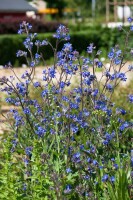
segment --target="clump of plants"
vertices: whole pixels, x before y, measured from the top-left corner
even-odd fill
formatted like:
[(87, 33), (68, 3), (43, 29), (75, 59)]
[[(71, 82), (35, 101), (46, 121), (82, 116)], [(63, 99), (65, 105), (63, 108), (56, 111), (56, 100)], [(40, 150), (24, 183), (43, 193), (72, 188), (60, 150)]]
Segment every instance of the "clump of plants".
[[(128, 49), (128, 40), (133, 30), (132, 24), (129, 31), (126, 34), (124, 51), (122, 51), (118, 45), (112, 47), (108, 55), (110, 62), (110, 66), (108, 70), (100, 60), (101, 51), (96, 49), (94, 44), (88, 45), (87, 51), (88, 57), (80, 56), (78, 52), (72, 48), (72, 44), (68, 42), (70, 39), (69, 31), (64, 25), (60, 25), (53, 36), (57, 42), (54, 48), (46, 38), (42, 41), (37, 40), (37, 33), (30, 34), (32, 25), (24, 21), (20, 26), (19, 34), (28, 34), (23, 44), (27, 51), (18, 50), (17, 57), (24, 57), (29, 67), (21, 77), (18, 77), (10, 63), (4, 67), (11, 69), (15, 74), (9, 78), (3, 77), (0, 78), (1, 92), (5, 92), (9, 96), (4, 100), (11, 105), (15, 107), (5, 116), (10, 126), (10, 130), (7, 137), (2, 142), (0, 168), (0, 199), (10, 199), (45, 200), (49, 199), (58, 200), (76, 200), (80, 199), (101, 200), (118, 200), (123, 199), (127, 200), (131, 198), (131, 190), (133, 155), (131, 155), (132, 120), (125, 120), (126, 116), (132, 110), (126, 110), (121, 107), (116, 107), (115, 102), (112, 102), (112, 98), (117, 85), (121, 82), (126, 81), (126, 73), (133, 70), (133, 65), (128, 66), (127, 72), (123, 74), (122, 69), (126, 62), (126, 57), (132, 54), (132, 49)], [(52, 66), (45, 67), (42, 71), (42, 80), (37, 82), (34, 78), (36, 67), (41, 60), (45, 63), (43, 56), (46, 52), (41, 52), (41, 46), (50, 46), (54, 57)], [(133, 95), (131, 92), (126, 99), (126, 104), (133, 104)], [(102, 69), (102, 75), (99, 81), (96, 71), (98, 67)], [(59, 51), (58, 47), (63, 41), (67, 41)], [(77, 81), (75, 88), (72, 82), (74, 76)], [(35, 98), (30, 94), (34, 92), (37, 94)], [(33, 46), (36, 50), (36, 54), (32, 53)], [(133, 19), (129, 18), (129, 22), (132, 23)]]

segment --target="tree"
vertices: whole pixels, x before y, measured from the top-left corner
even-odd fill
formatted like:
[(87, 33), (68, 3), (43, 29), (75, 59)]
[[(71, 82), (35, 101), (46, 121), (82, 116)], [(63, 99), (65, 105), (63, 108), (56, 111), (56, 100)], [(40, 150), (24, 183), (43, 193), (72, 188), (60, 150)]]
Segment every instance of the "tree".
[(57, 8), (58, 9), (58, 13), (53, 16), (56, 17), (58, 20), (58, 18), (62, 18), (63, 16), (63, 9), (67, 6), (67, 2), (64, 0), (55, 0), (57, 1), (49, 0), (45, 0), (46, 3), (47, 1), (47, 7), (50, 8)]
[(91, 15), (91, 0), (65, 0), (67, 4), (68, 7), (70, 8), (74, 8), (77, 14), (78, 15), (79, 15), (83, 18)]
[[(74, 9), (78, 12), (77, 13), (79, 12), (82, 18), (95, 18), (100, 19), (98, 18), (102, 16), (105, 17), (106, 7), (106, 0), (65, 0), (67, 4), (68, 7), (71, 8), (76, 8)], [(112, 0), (111, 0), (109, 1), (114, 1)]]

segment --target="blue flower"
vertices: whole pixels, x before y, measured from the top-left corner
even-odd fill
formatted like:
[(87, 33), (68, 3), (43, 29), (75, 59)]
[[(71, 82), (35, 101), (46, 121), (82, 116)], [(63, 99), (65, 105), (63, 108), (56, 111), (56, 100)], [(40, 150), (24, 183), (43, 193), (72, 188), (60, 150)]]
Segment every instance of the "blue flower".
[(90, 59), (88, 58), (83, 58), (83, 64), (86, 65), (90, 63)]
[(24, 164), (27, 166), (29, 164), (29, 160), (25, 158), (23, 158)]
[(98, 164), (97, 160), (93, 160), (93, 163), (92, 161), (93, 165), (97, 166)]
[(118, 65), (122, 62), (121, 61), (119, 58), (115, 58), (114, 61), (115, 64)]
[(37, 59), (37, 60), (41, 58), (41, 54), (40, 56), (37, 52), (35, 55), (35, 59)]
[(96, 97), (99, 91), (97, 90), (99, 89), (94, 89), (91, 94), (92, 96)]
[(113, 86), (110, 84), (106, 84), (106, 89), (110, 91), (111, 93), (113, 89)]
[(79, 108), (78, 104), (71, 102), (70, 103), (70, 108), (73, 109), (78, 109)]
[(32, 25), (29, 23), (25, 21), (23, 21), (20, 25), (20, 29), (18, 30), (18, 34), (27, 33), (27, 30), (28, 32), (31, 28), (32, 30)]
[(29, 108), (27, 107), (23, 109), (23, 112), (26, 114), (30, 114), (31, 113)]
[(19, 33), (20, 35), (25, 31), (23, 29), (19, 29), (18, 31), (18, 35)]
[(48, 45), (48, 41), (47, 40), (44, 40), (41, 42), (41, 46), (45, 46)]
[(90, 163), (91, 163), (91, 158), (87, 158), (87, 162)]
[(78, 152), (74, 154), (73, 157), (75, 158), (79, 158), (81, 154)]
[(15, 139), (16, 140), (12, 140), (11, 142), (15, 148), (16, 144), (17, 146), (18, 141)]
[(33, 46), (33, 42), (32, 42), (30, 37), (27, 37), (23, 43), (26, 49), (30, 49), (31, 50)]
[(109, 51), (108, 57), (109, 59), (113, 59), (114, 57), (114, 52), (112, 50), (110, 53)]
[(103, 64), (100, 60), (98, 63), (97, 61), (97, 64), (98, 68), (102, 68)]
[(108, 175), (106, 173), (102, 178), (102, 182), (106, 182), (108, 179)]
[(61, 24), (61, 26), (60, 24), (57, 30), (56, 29), (56, 34), (53, 35), (53, 37), (59, 39), (63, 39), (67, 41), (68, 40), (70, 40), (70, 37), (68, 33), (69, 33), (69, 29), (67, 28), (65, 27), (67, 26), (65, 26)]
[(51, 135), (55, 134), (55, 130), (54, 129), (50, 129), (50, 133)]
[(119, 50), (115, 52), (117, 58), (118, 57), (121, 55), (122, 52), (119, 48)]
[(27, 52), (20, 50), (18, 50), (16, 54), (17, 57), (23, 57), (21, 56), (27, 57)]
[(96, 100), (95, 109), (105, 111), (107, 109), (106, 102), (104, 101), (98, 100), (97, 102)]
[(108, 133), (106, 133), (105, 136), (106, 140), (111, 141), (112, 139), (112, 135)]
[(115, 160), (115, 158), (111, 158), (111, 161), (114, 162)]
[(89, 77), (90, 76), (90, 72), (86, 71), (84, 71), (83, 73), (82, 71), (82, 76), (85, 77)]
[(66, 52), (71, 52), (72, 50), (72, 44), (71, 43), (68, 43), (64, 44), (64, 45), (62, 50)]
[(126, 73), (117, 73), (117, 77), (121, 79), (119, 80), (126, 81), (127, 79), (127, 78), (125, 74)]
[(15, 115), (14, 117), (15, 121), (15, 126), (17, 127), (21, 125), (24, 125), (23, 117), (19, 115)]
[(48, 90), (46, 89), (44, 90), (43, 90), (41, 94), (43, 96), (41, 97), (45, 97), (48, 93)]
[(95, 75), (90, 75), (90, 81), (96, 80), (95, 79)]
[(40, 87), (40, 82), (36, 82), (33, 84), (35, 88)]
[(133, 94), (132, 94), (128, 95), (128, 96), (130, 103), (133, 103)]
[(66, 102), (69, 102), (69, 98), (66, 96), (62, 96), (62, 100)]
[(131, 27), (130, 25), (130, 30), (133, 31), (133, 24)]
[(84, 149), (84, 145), (82, 143), (80, 146), (81, 151), (82, 150)]
[(112, 74), (110, 78), (110, 80), (114, 80), (116, 78), (116, 74)]
[(124, 131), (126, 127), (127, 129), (129, 125), (129, 123), (125, 121), (126, 122), (122, 123), (120, 127), (119, 126), (120, 131)]
[[(84, 177), (85, 180), (89, 180), (90, 178), (91, 177), (87, 175), (85, 176)], [(87, 193), (86, 196), (88, 196)]]
[(58, 119), (59, 118), (61, 117), (61, 113), (60, 112), (56, 112), (55, 115)]
[(110, 180), (113, 184), (115, 182), (115, 178), (116, 177), (112, 176), (111, 175)]
[(91, 54), (92, 53), (94, 48), (96, 48), (92, 45), (94, 44), (92, 42), (87, 48), (87, 53)]
[(133, 157), (131, 157), (131, 166), (133, 169)]
[(118, 164), (114, 163), (116, 164), (113, 165), (116, 170), (119, 168)]
[(129, 71), (132, 71), (133, 69), (133, 65), (129, 65), (128, 68)]
[(129, 17), (128, 16), (128, 21), (130, 24), (133, 20), (133, 18)]
[(34, 44), (39, 47), (40, 45), (41, 47), (41, 41), (40, 40), (36, 40)]
[(61, 81), (59, 85), (61, 86), (59, 87), (63, 89), (65, 86), (65, 82)]
[(108, 70), (105, 72), (105, 76), (109, 78), (111, 77), (111, 75), (109, 71)]
[(27, 189), (27, 185), (28, 184), (24, 183), (22, 189), (22, 190), (26, 191)]
[(87, 117), (91, 114), (90, 113), (87, 109), (83, 109), (83, 114), (86, 118)]
[(48, 73), (49, 77), (54, 78), (55, 78), (56, 71), (55, 71), (54, 67), (52, 67), (48, 69)]
[(27, 27), (29, 30), (32, 29), (32, 25), (29, 23), (27, 23)]
[(66, 171), (67, 173), (71, 173), (73, 171), (69, 168), (67, 168)]
[(37, 126), (37, 130), (34, 132), (40, 137), (44, 136), (44, 135), (46, 132), (46, 130), (42, 127), (38, 125)]
[(75, 125), (73, 124), (71, 124), (71, 130), (73, 133), (77, 133), (79, 128)]
[(30, 75), (27, 70), (23, 73), (25, 74), (22, 74), (21, 78), (24, 79), (25, 79), (30, 76)]
[(12, 145), (11, 149), (9, 150), (12, 152), (14, 152), (16, 147), (18, 143), (19, 142), (15, 139), (11, 141)]
[(82, 155), (78, 152), (72, 155), (74, 156), (72, 157), (73, 161), (77, 163), (80, 162), (80, 155)]
[(25, 150), (26, 155), (31, 156), (32, 151), (33, 147), (26, 147)]
[(36, 63), (34, 62), (36, 61), (32, 61), (31, 63), (30, 61), (30, 67), (34, 67)]
[(104, 140), (103, 143), (104, 145), (108, 145), (109, 143), (109, 141), (108, 140)]
[(25, 96), (27, 92), (27, 90), (24, 83), (20, 82), (22, 83), (16, 83), (16, 88), (17, 88), (20, 95)]
[(8, 97), (4, 100), (8, 103), (10, 103), (14, 104), (15, 102), (16, 101), (12, 98)]
[(69, 194), (70, 193), (72, 189), (71, 190), (71, 185), (67, 185), (64, 191), (65, 194)]
[(126, 110), (125, 110), (121, 108), (117, 108), (116, 111), (117, 114), (120, 114), (125, 115), (126, 114)]

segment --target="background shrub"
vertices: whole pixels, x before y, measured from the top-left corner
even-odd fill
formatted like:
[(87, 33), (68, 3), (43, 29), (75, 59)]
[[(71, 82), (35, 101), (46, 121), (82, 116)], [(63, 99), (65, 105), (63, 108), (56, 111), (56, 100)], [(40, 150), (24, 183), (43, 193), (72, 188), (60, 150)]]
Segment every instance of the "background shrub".
[[(106, 57), (107, 53), (111, 47), (118, 43), (121, 44), (121, 48), (123, 47), (124, 49), (123, 37), (124, 37), (121, 33), (121, 32), (116, 29), (111, 29), (107, 28), (97, 27), (97, 29), (93, 28), (92, 28), (88, 30), (76, 32), (71, 32), (71, 43), (73, 44), (73, 48), (82, 53), (83, 49), (86, 50), (88, 45), (93, 42), (97, 49), (98, 51), (99, 49), (103, 51), (102, 56)], [(4, 65), (8, 62), (10, 61), (13, 65), (17, 66), (21, 66), (25, 61), (24, 59), (20, 59), (16, 58), (16, 53), (18, 49), (22, 49), (23, 51), (24, 47), (23, 42), (26, 37), (25, 35), (15, 35), (10, 34), (12, 35), (0, 35), (0, 65)], [(38, 40), (43, 40), (47, 38), (52, 45), (54, 45), (54, 40), (52, 37), (53, 33), (45, 33), (47, 31), (43, 31), (43, 35), (42, 33), (38, 34)], [(47, 47), (47, 51), (45, 47), (42, 47), (41, 51), (44, 55), (45, 60), (52, 58), (50, 57), (53, 57), (53, 53), (50, 48), (51, 47)], [(47, 24), (47, 26), (51, 27), (51, 31), (52, 30), (52, 26)], [(132, 46), (132, 41), (130, 41), (130, 46)], [(34, 26), (36, 24), (33, 24), (33, 28)], [(32, 51), (35, 52), (35, 49)], [(56, 23), (55, 28), (57, 25)]]
[(11, 18), (10, 20), (8, 19), (0, 19), (0, 34), (16, 34), (19, 28), (19, 24), (23, 21), (26, 21), (30, 23), (31, 25), (32, 23), (32, 32), (44, 33), (47, 32), (55, 32), (55, 31), (59, 25), (61, 23), (56, 21), (48, 22), (44, 22), (41, 20), (37, 20), (27, 17), (23, 18), (14, 18), (16, 19)]

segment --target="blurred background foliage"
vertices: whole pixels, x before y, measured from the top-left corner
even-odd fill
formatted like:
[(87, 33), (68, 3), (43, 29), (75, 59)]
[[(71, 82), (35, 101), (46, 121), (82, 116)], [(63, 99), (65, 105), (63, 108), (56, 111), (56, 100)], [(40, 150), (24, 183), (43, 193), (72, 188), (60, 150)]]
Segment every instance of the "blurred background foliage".
[[(71, 9), (72, 12), (67, 13), (69, 18), (69, 15), (75, 17), (82, 17), (84, 19), (92, 17), (95, 17), (101, 15), (105, 15), (106, 4), (106, 0), (97, 0), (99, 1), (93, 0), (72, 0), (74, 1), (68, 0), (58, 0), (54, 1), (50, 0), (45, 0), (46, 3), (47, 1), (47, 7), (52, 8), (58, 8), (60, 12), (53, 16), (55, 17), (60, 18), (61, 18), (66, 15), (66, 14), (63, 9), (67, 8)], [(113, 2), (113, 0), (110, 1)], [(111, 11), (113, 11), (112, 8)]]
[[(115, 45), (118, 41), (120, 42), (123, 38), (122, 34), (115, 28), (108, 28), (106, 21), (106, 0), (72, 0), (74, 1), (68, 0), (55, 0), (57, 1), (49, 0), (42, 0), (42, 2), (45, 2), (46, 8), (42, 9), (44, 13), (39, 15), (35, 18), (29, 17), (17, 17), (9, 18), (11, 17), (0, 18), (0, 65), (5, 65), (10, 61), (13, 65), (17, 66), (21, 66), (25, 61), (22, 59), (18, 60), (16, 57), (16, 53), (18, 49), (24, 49), (23, 42), (24, 36), (17, 36), (17, 30), (19, 29), (19, 25), (22, 21), (26, 21), (32, 24), (33, 28), (32, 27), (32, 32), (38, 33), (38, 39), (48, 39), (54, 44), (52, 37), (52, 33), (55, 32), (60, 23), (64, 24), (70, 29), (71, 33), (71, 43), (73, 43), (73, 47), (81, 53), (86, 51), (87, 46), (92, 42), (97, 48), (102, 50), (103, 52), (102, 56), (105, 57), (110, 48)], [(44, 56), (46, 60), (51, 59), (52, 55), (49, 50), (45, 51), (44, 49)], [(113, 6), (110, 6), (110, 17), (111, 22), (113, 20), (114, 14)], [(40, 0), (27, 0), (30, 4), (34, 3), (36, 5)], [(49, 13), (45, 13), (45, 9), (48, 9), (49, 9)], [(51, 12), (50, 9), (55, 9), (54, 11), (59, 11), (57, 12)], [(114, 0), (110, 0), (111, 3)], [(8, 53), (10, 50), (10, 54)]]
[[(0, 18), (0, 65), (3, 65), (10, 61), (13, 65), (17, 66), (21, 66), (24, 61), (22, 60), (18, 61), (16, 57), (16, 51), (23, 48), (22, 42), (25, 36), (17, 36), (17, 30), (19, 29), (19, 25), (22, 21), (26, 21), (32, 24), (33, 27), (32, 32), (39, 33), (38, 39), (43, 39), (47, 38), (53, 41), (51, 33), (55, 32), (60, 23), (67, 25), (71, 32), (71, 41), (73, 44), (74, 48), (80, 52), (85, 51), (89, 43), (94, 43), (95, 46), (103, 51), (103, 55), (105, 57), (111, 46), (114, 46), (118, 39), (120, 42), (123, 35), (116, 30), (117, 29), (108, 28), (106, 21), (106, 0), (72, 0), (74, 1), (68, 0), (55, 0), (57, 1), (49, 0), (42, 0), (42, 2), (45, 2), (45, 8), (41, 9), (44, 13), (39, 14), (36, 18), (28, 17), (16, 17), (18, 16), (12, 18), (8, 17)], [(110, 6), (110, 20), (113, 21), (114, 15), (113, 6)], [(48, 50), (45, 54), (45, 59), (50, 59), (52, 55)], [(33, 2), (35, 6), (40, 0), (27, 0), (32, 6)], [(49, 9), (48, 13), (45, 13), (45, 9)], [(55, 9), (54, 12), (50, 9)], [(10, 51), (11, 54), (6, 53)], [(110, 0), (111, 3), (114, 0)], [(45, 36), (44, 33), (48, 33)]]
[[(96, 46), (96, 50), (101, 50), (102, 52), (101, 57), (105, 57), (106, 58), (111, 47), (115, 46), (116, 44), (120, 44), (120, 48), (124, 48), (124, 42), (122, 44), (121, 41), (124, 41), (124, 37), (123, 33), (117, 29), (103, 28), (101, 26), (97, 26), (89, 28), (82, 24), (81, 27), (75, 25), (73, 28), (70, 24), (69, 27), (71, 31), (70, 33), (71, 39), (70, 41), (73, 45), (73, 49), (85, 54), (86, 50), (90, 43), (94, 43), (94, 46)], [(10, 61), (11, 62), (13, 66), (18, 67), (22, 65), (22, 64), (26, 64), (26, 60), (23, 58), (18, 59), (16, 56), (16, 52), (19, 50), (25, 50), (23, 43), (26, 37), (26, 35), (10, 34), (3, 34), (5, 35), (0, 35), (0, 46), (3, 48), (0, 48), (0, 52), (1, 62), (2, 65), (6, 64)], [(43, 41), (41, 40), (47, 39), (54, 47), (55, 45), (55, 40), (53, 37), (53, 33), (56, 28), (57, 25), (58, 27), (58, 23), (54, 24), (50, 23), (51, 25), (52, 26), (48, 26), (49, 22), (46, 27), (42, 27), (42, 31), (43, 29), (45, 33), (39, 33), (37, 37), (37, 39)], [(40, 47), (40, 51), (43, 55), (45, 60), (49, 60), (53, 57), (53, 53), (49, 45), (45, 47)], [(34, 22), (33, 25), (33, 30), (38, 28), (37, 27), (35, 23)], [(129, 47), (132, 47), (133, 43), (132, 39), (130, 42)], [(33, 53), (36, 53), (36, 47), (33, 48)], [(50, 28), (49, 27), (54, 30), (50, 31), (46, 31)], [(61, 43), (59, 47), (59, 49), (62, 47), (63, 43)], [(10, 50), (10, 54), (5, 52), (9, 52), (9, 48)]]

